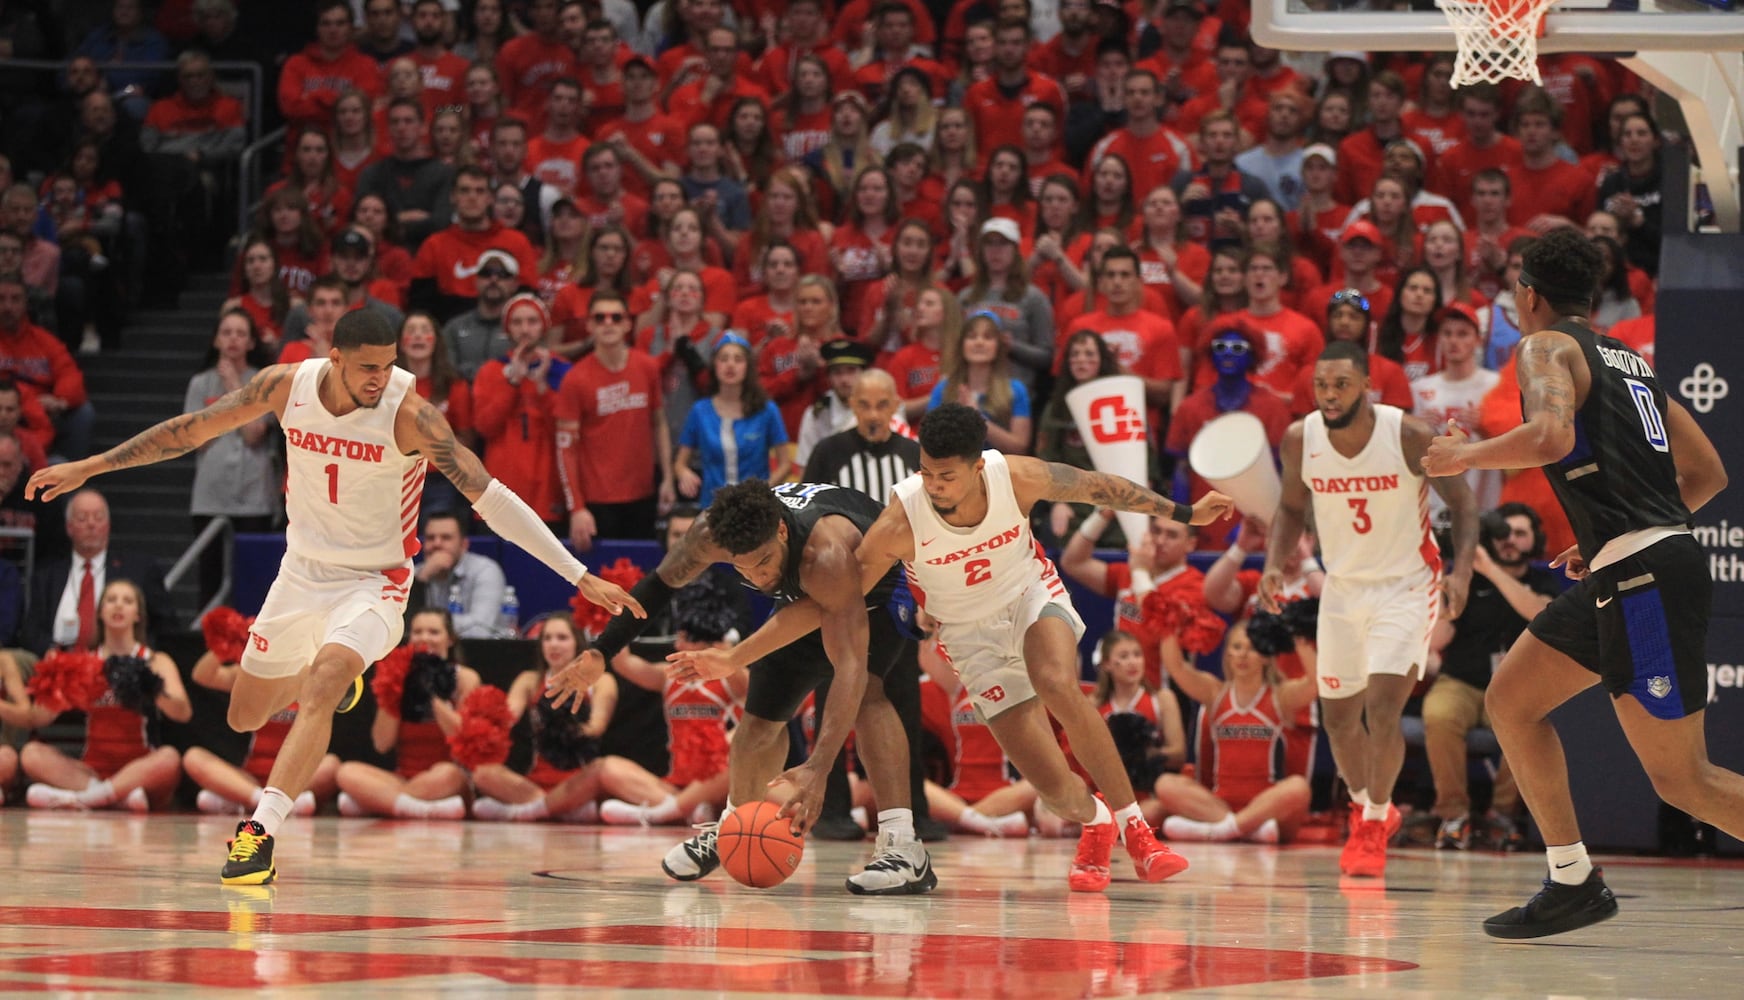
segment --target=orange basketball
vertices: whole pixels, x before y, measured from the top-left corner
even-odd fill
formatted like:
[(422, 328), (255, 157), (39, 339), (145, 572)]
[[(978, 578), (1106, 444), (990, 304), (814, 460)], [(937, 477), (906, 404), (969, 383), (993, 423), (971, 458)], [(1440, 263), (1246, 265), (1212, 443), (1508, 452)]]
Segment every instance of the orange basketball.
[(756, 802), (740, 806), (722, 820), (718, 829), (717, 850), (723, 866), (733, 879), (752, 888), (767, 888), (776, 886), (793, 874), (803, 855), (803, 840), (791, 832), (789, 818), (779, 816), (780, 806), (769, 802)]

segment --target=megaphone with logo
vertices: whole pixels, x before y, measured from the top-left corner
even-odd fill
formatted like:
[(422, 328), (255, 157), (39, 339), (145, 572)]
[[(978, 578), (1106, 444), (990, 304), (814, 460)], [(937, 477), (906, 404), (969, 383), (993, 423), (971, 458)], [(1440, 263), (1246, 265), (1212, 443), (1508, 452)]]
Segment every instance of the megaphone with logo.
[(1241, 514), (1269, 523), (1275, 513), (1281, 497), (1281, 483), (1263, 423), (1256, 415), (1236, 410), (1206, 422), (1189, 446), (1188, 459), (1191, 468), (1216, 489), (1231, 497)]
[[(1130, 375), (1115, 375), (1090, 380), (1068, 392), (1065, 399), (1096, 471), (1119, 475), (1139, 484), (1148, 483), (1148, 433), (1143, 379)], [(1148, 515), (1117, 511), (1116, 517), (1129, 544), (1143, 538), (1149, 529)]]

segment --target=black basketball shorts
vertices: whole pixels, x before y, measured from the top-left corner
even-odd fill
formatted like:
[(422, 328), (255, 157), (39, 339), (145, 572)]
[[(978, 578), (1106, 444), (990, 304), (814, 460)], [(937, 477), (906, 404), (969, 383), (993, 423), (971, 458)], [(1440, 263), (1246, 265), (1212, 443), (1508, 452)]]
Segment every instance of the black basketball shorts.
[[(834, 677), (834, 667), (825, 651), (821, 628), (763, 658), (750, 666), (745, 710), (749, 715), (775, 722), (786, 722), (798, 712), (807, 695)], [(869, 633), (867, 668), (871, 675), (883, 679), (898, 662), (905, 648), (914, 644), (900, 633), (892, 615), (882, 606), (868, 609)]]
[(1692, 535), (1684, 534), (1661, 540), (1641, 552), (1598, 570), (1552, 601), (1528, 626), (1534, 637), (1598, 674), (1603, 685), (1616, 698), (1631, 695), (1655, 718), (1677, 720), (1706, 708), (1707, 688), (1706, 639), (1713, 587), (1704, 553)]

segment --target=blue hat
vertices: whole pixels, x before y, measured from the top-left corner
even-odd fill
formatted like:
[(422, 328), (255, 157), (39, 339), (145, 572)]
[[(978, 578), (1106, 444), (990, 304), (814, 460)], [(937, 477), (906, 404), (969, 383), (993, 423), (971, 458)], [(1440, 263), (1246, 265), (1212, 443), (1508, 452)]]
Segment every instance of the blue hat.
[(747, 339), (735, 331), (729, 330), (723, 334), (711, 353), (711, 358), (727, 345), (735, 345), (741, 348), (749, 355), (754, 355), (754, 349)]

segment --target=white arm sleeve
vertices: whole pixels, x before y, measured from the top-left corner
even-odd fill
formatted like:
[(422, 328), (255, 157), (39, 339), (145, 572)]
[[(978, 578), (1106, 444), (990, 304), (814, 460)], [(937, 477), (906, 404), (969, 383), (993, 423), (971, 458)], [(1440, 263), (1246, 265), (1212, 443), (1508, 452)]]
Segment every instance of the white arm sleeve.
[(588, 570), (546, 526), (533, 510), (512, 491), (493, 478), (473, 508), (500, 537), (517, 545), (538, 559), (567, 581), (577, 585)]

